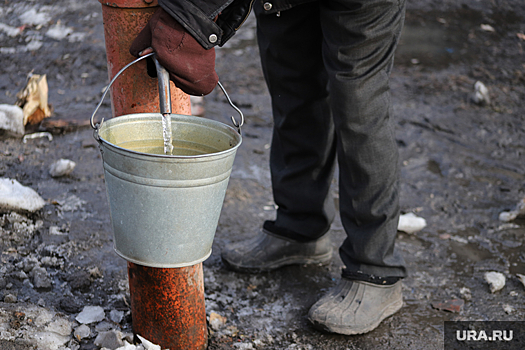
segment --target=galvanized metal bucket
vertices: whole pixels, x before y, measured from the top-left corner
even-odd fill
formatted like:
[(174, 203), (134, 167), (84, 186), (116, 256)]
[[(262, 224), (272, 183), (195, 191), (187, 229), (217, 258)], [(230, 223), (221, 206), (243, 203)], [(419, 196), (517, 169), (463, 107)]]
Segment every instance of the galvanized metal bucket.
[(119, 116), (96, 125), (92, 122), (102, 155), (107, 193), (114, 235), (114, 248), (118, 255), (130, 262), (149, 267), (170, 268), (189, 266), (202, 262), (209, 257), (236, 152), (242, 141), (241, 133), (229, 126), (213, 120), (190, 116), (170, 114), (173, 138), (173, 155), (165, 155), (161, 114), (155, 113), (145, 113)]

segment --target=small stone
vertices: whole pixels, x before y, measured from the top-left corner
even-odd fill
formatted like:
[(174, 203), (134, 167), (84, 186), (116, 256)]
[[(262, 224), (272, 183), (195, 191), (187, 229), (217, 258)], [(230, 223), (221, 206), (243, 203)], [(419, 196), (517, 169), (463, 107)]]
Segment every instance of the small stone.
[(99, 306), (85, 306), (82, 311), (75, 319), (80, 323), (83, 324), (88, 324), (102, 321), (105, 317), (105, 313), (103, 308)]
[(60, 177), (68, 175), (73, 171), (76, 165), (76, 163), (70, 160), (66, 159), (60, 159), (51, 164), (51, 165), (49, 169), (49, 172), (52, 177)]
[(111, 331), (104, 332), (100, 332), (97, 336), (94, 342), (96, 346), (103, 347), (110, 349), (115, 349), (120, 347), (124, 345), (123, 341), (122, 340), (122, 333), (119, 331), (113, 330), (109, 330)]
[(485, 105), (490, 104), (490, 98), (488, 89), (482, 82), (478, 81), (477, 81), (474, 86), (475, 92), (473, 96), (473, 101), (477, 104), (482, 106)]
[(77, 313), (80, 311), (81, 307), (73, 298), (66, 297), (60, 300), (60, 307), (65, 311), (72, 314)]
[(463, 287), (460, 289), (460, 293), (463, 298), (468, 301), (472, 299), (472, 295), (470, 289), (465, 287)]
[(484, 274), (484, 278), (485, 280), (489, 285), (491, 293), (494, 293), (502, 289), (505, 285), (506, 280), (505, 276), (501, 273), (497, 272), (488, 272)]
[(33, 284), (36, 289), (42, 289), (47, 290), (51, 289), (52, 285), (52, 282), (45, 268), (38, 266), (36, 266), (30, 273), (32, 277)]
[(84, 324), (76, 328), (75, 327), (74, 334), (73, 332), (75, 338), (79, 341), (86, 338), (90, 337), (91, 333), (91, 331), (90, 327)]
[(46, 304), (44, 299), (40, 298), (37, 303), (38, 306), (45, 307)]
[(87, 271), (81, 270), (80, 270), (71, 274), (68, 278), (69, 285), (70, 285), (72, 290), (74, 290), (87, 291), (91, 285), (91, 280), (90, 275)]
[(423, 229), (427, 224), (425, 219), (418, 217), (413, 213), (407, 213), (399, 217), (398, 231), (402, 231), (411, 234), (419, 231)]
[(5, 289), (7, 285), (7, 283), (5, 279), (1, 277), (0, 278), (0, 290), (3, 289)]
[(464, 301), (461, 299), (453, 299), (451, 300), (446, 300), (442, 302), (434, 302), (431, 304), (433, 308), (440, 310), (447, 311), (455, 313), (460, 313), (464, 305)]
[(508, 314), (510, 314), (514, 312), (515, 310), (511, 305), (505, 304), (503, 306), (504, 311)]
[(98, 332), (105, 332), (110, 330), (114, 328), (114, 324), (106, 321), (102, 321), (95, 326), (95, 330)]
[(115, 310), (111, 310), (109, 315), (109, 319), (117, 324), (121, 322), (124, 316), (124, 312), (123, 311)]
[(222, 316), (215, 312), (211, 312), (209, 318), (209, 323), (211, 328), (215, 331), (217, 331), (221, 329), (225, 324), (227, 320), (227, 318), (223, 316)]
[(16, 303), (17, 301), (17, 296), (16, 296), (12, 294), (8, 294), (4, 296), (4, 302), (7, 303)]

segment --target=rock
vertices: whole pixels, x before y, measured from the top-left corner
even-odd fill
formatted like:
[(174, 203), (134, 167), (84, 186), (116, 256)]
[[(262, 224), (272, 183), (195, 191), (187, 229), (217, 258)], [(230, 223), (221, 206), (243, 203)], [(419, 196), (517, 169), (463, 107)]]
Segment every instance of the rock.
[(75, 319), (80, 323), (83, 324), (89, 324), (102, 321), (105, 317), (105, 313), (103, 308), (99, 306), (85, 306), (82, 311)]
[(61, 299), (59, 304), (62, 309), (63, 310), (67, 312), (72, 314), (77, 313), (80, 311), (81, 307), (74, 299), (69, 297), (64, 297), (66, 298)]
[(491, 293), (494, 293), (502, 289), (505, 285), (506, 280), (505, 276), (501, 273), (497, 272), (488, 272), (484, 274), (484, 278), (485, 280), (489, 285)]
[(74, 290), (87, 291), (89, 288), (91, 284), (90, 274), (86, 271), (82, 270), (78, 270), (70, 275), (67, 279), (69, 284), (70, 285), (72, 290)]
[(49, 169), (49, 172), (52, 177), (59, 177), (69, 175), (74, 169), (76, 165), (76, 163), (70, 160), (66, 159), (60, 159), (51, 164), (51, 165)]
[(465, 287), (463, 287), (460, 289), (460, 293), (463, 298), (467, 301), (471, 300), (472, 299), (472, 295), (470, 289)]
[(7, 303), (16, 303), (18, 300), (16, 295), (10, 294), (8, 294), (4, 296), (4, 302)]
[(482, 106), (485, 105), (490, 104), (490, 98), (488, 89), (482, 82), (478, 81), (477, 81), (474, 86), (474, 90), (475, 90), (474, 94), (472, 98), (474, 102), (475, 103)]
[(13, 210), (23, 210), (31, 212), (34, 212), (44, 207), (46, 203), (37, 192), (30, 188), (22, 185), (17, 181), (13, 179), (4, 178), (0, 178), (0, 209)]
[(227, 318), (216, 313), (215, 312), (211, 312), (209, 318), (209, 323), (211, 328), (215, 331), (217, 331), (221, 329), (225, 324), (227, 320)]
[(13, 105), (0, 104), (0, 129), (8, 131), (18, 135), (23, 135), (25, 131), (24, 124), (24, 117), (23, 110), (19, 106)]
[(510, 222), (514, 220), (519, 217), (525, 216), (525, 198), (523, 198), (516, 206), (512, 211), (507, 212), (503, 212), (499, 214), (499, 220), (505, 222)]
[(161, 350), (161, 348), (160, 346), (153, 343), (148, 340), (137, 334), (137, 336), (141, 341), (145, 349), (146, 350)]
[(51, 289), (52, 285), (52, 282), (45, 268), (39, 266), (35, 267), (34, 267), (30, 274), (32, 278), (32, 282), (33, 284), (36, 289)]
[(122, 332), (114, 330), (104, 332), (100, 332), (97, 336), (94, 342), (97, 346), (106, 348), (111, 349), (115, 349), (123, 346), (124, 344), (122, 337)]
[(446, 300), (442, 302), (434, 302), (431, 304), (433, 308), (446, 311), (457, 313), (461, 312), (462, 309), (464, 305), (464, 301), (461, 299), (453, 299), (451, 300)]
[(91, 331), (90, 327), (84, 324), (76, 328), (75, 327), (74, 334), (73, 332), (75, 338), (79, 341), (86, 338), (90, 337), (91, 333)]
[(401, 215), (399, 219), (398, 227), (398, 231), (402, 231), (410, 234), (422, 230), (427, 224), (425, 219), (418, 217), (412, 213), (406, 213), (408, 214)]
[(102, 321), (95, 326), (95, 330), (98, 332), (105, 332), (114, 329), (114, 324), (106, 321)]
[(124, 312), (122, 311), (115, 310), (111, 310), (109, 315), (109, 319), (117, 324), (121, 322), (124, 316)]
[(505, 304), (503, 306), (504, 311), (508, 314), (510, 314), (514, 312), (515, 310), (511, 305)]

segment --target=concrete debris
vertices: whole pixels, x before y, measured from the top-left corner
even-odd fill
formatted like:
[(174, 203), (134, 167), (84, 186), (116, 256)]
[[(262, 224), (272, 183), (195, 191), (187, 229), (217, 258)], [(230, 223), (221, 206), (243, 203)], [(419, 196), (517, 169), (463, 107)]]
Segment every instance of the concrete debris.
[(0, 104), (0, 129), (8, 131), (18, 135), (23, 135), (25, 131), (24, 122), (24, 114), (22, 108), (16, 105)]
[(35, 266), (29, 275), (32, 277), (32, 282), (35, 288), (37, 289), (41, 289), (46, 290), (51, 288), (52, 287), (52, 283), (51, 279), (48, 274), (46, 269), (42, 267), (38, 266)]
[(223, 316), (222, 316), (215, 312), (211, 312), (209, 316), (209, 323), (211, 327), (214, 331), (218, 331), (219, 330), (226, 324), (227, 318)]
[(114, 322), (118, 324), (121, 322), (124, 316), (124, 312), (123, 311), (115, 310), (111, 310), (109, 315), (109, 319)]
[(13, 179), (4, 178), (0, 178), (0, 209), (9, 210), (20, 210), (34, 212), (44, 207), (46, 203), (37, 192), (30, 188), (22, 185), (17, 181)]
[(0, 309), (0, 326), (1, 334), (0, 339), (7, 341), (14, 341), (26, 343), (27, 348), (35, 348), (45, 350), (63, 350), (65, 345), (71, 340), (71, 335), (72, 325), (68, 318), (65, 316), (38, 306), (30, 304), (22, 304), (12, 305), (4, 304)]
[(516, 274), (516, 275), (519, 280), (524, 286), (525, 288), (525, 275), (520, 274)]
[(488, 272), (484, 274), (484, 278), (485, 280), (489, 285), (491, 293), (494, 293), (502, 289), (505, 285), (506, 280), (505, 276), (501, 273), (497, 272)]
[(84, 324), (75, 328), (74, 333), (73, 332), (75, 338), (79, 341), (83, 339), (88, 338), (91, 336), (91, 331), (90, 327)]
[(478, 81), (477, 81), (474, 86), (474, 90), (475, 90), (473, 97), (472, 96), (474, 103), (475, 103), (482, 106), (490, 104), (490, 98), (488, 89), (482, 82)]
[(122, 339), (123, 335), (120, 331), (114, 330), (108, 331), (99, 333), (94, 341), (95, 345), (106, 348), (111, 349), (115, 349), (123, 346), (124, 344)]
[(70, 160), (66, 159), (60, 159), (51, 164), (51, 165), (49, 169), (49, 172), (52, 177), (60, 177), (69, 175), (74, 169), (76, 165), (76, 163)]
[(143, 345), (145, 350), (161, 350), (161, 348), (160, 346), (153, 343), (141, 336), (137, 334), (137, 337), (141, 340), (142, 344)]
[(413, 213), (406, 213), (408, 214), (401, 215), (399, 219), (398, 227), (398, 231), (405, 232), (411, 234), (419, 231), (423, 229), (427, 224), (425, 219), (417, 216)]
[(504, 212), (500, 213), (499, 216), (499, 220), (505, 222), (509, 222), (521, 217), (525, 216), (525, 196), (516, 206), (512, 211)]
[(99, 322), (105, 319), (105, 313), (103, 308), (99, 306), (85, 306), (83, 309), (75, 319), (80, 323), (83, 324), (90, 324), (92, 323)]
[(248, 350), (255, 349), (252, 343), (234, 343), (233, 345), (235, 349), (246, 349)]

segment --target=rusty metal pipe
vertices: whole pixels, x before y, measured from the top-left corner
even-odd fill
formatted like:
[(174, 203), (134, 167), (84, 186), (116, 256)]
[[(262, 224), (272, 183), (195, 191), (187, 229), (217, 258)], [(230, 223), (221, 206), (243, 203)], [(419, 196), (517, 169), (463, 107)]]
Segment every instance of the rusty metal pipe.
[[(117, 74), (119, 70), (135, 59), (129, 52), (129, 48), (132, 42), (138, 34), (145, 26), (159, 5), (156, 0), (113, 0), (109, 1), (99, 0), (102, 5), (102, 9), (108, 70), (108, 74), (110, 79)], [(142, 61), (134, 65), (124, 72), (112, 86), (110, 92), (111, 96), (113, 117), (127, 114), (142, 113), (151, 113), (159, 111), (159, 94), (156, 79), (149, 77), (147, 73), (146, 62)], [(172, 108), (173, 113), (191, 115), (190, 98), (170, 81)]]
[(128, 262), (129, 281), (131, 296), (131, 306), (133, 322), (133, 332), (142, 336), (155, 343), (160, 345), (163, 349), (168, 348), (172, 350), (201, 350), (207, 348), (207, 333), (202, 263), (187, 267), (179, 268), (156, 268), (146, 267)]
[[(128, 262), (128, 266), (133, 328), (133, 332), (166, 349), (201, 350), (207, 348), (207, 332), (202, 264), (179, 268), (159, 268), (147, 267)], [(102, 6), (109, 80), (122, 68), (135, 59), (128, 53), (131, 42), (144, 27), (158, 6), (157, 0), (115, 0), (107, 1), (99, 0)], [(141, 61), (124, 72), (110, 89), (112, 110), (113, 117), (130, 114), (159, 112), (159, 94), (157, 80), (148, 76), (145, 62)], [(190, 97), (177, 89), (171, 81), (171, 108), (173, 113), (191, 115)]]

